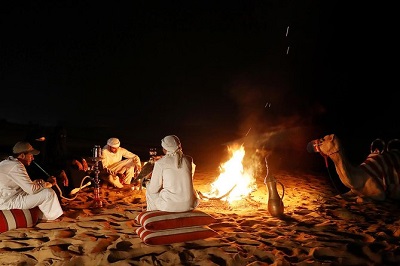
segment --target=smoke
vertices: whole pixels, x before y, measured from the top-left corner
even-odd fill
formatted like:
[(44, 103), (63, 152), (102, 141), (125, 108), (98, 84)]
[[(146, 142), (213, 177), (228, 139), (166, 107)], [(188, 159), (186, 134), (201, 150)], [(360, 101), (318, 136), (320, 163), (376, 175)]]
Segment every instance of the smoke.
[[(230, 92), (232, 97), (237, 104), (239, 112), (238, 135), (243, 137), (247, 145), (258, 147), (267, 142), (276, 141), (280, 141), (287, 138), (293, 139), (292, 142), (298, 143), (299, 133), (302, 135), (307, 134), (308, 128), (315, 126), (326, 112), (325, 107), (317, 102), (313, 102), (313, 99), (307, 95), (300, 96), (295, 94), (284, 81), (278, 86), (280, 80), (268, 82), (264, 80), (259, 80), (253, 78), (253, 82), (243, 81), (238, 81), (232, 87)], [(289, 136), (294, 133), (296, 136)]]
[(300, 154), (304, 153), (308, 142), (321, 134), (323, 129), (319, 128), (318, 123), (327, 110), (321, 104), (312, 102), (312, 99), (308, 99), (306, 95), (302, 97), (297, 96), (287, 88), (284, 82), (279, 86), (275, 85), (253, 84), (241, 82), (232, 87), (231, 94), (238, 105), (239, 113), (239, 118), (238, 135), (243, 136), (226, 144), (231, 145), (235, 143), (244, 145), (248, 157), (257, 157), (260, 165), (263, 167), (264, 163), (264, 158), (272, 158), (276, 160), (291, 160), (295, 157), (298, 162), (302, 160)]

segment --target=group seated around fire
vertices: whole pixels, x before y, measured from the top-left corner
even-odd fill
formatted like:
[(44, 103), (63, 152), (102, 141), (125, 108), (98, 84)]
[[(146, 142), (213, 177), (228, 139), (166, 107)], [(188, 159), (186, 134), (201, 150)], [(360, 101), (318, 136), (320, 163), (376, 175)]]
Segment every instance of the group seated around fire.
[[(182, 145), (179, 138), (175, 135), (168, 135), (161, 140), (161, 146), (164, 154), (161, 156), (154, 156), (152, 163), (144, 164), (147, 179), (140, 185), (146, 186), (146, 192), (147, 210), (184, 211), (192, 210), (198, 206), (199, 202), (199, 197), (193, 185), (193, 177), (196, 166), (193, 161), (193, 158), (183, 153)], [(117, 188), (122, 188), (125, 186), (131, 186), (138, 181), (142, 168), (142, 163), (139, 156), (121, 146), (121, 141), (117, 138), (113, 137), (108, 139), (106, 144), (102, 148), (98, 158), (87, 158), (76, 156), (68, 156), (65, 160), (64, 167), (56, 177), (58, 181), (54, 191), (61, 190), (61, 195), (65, 197), (70, 196), (71, 191), (78, 191), (83, 185), (96, 177), (95, 170), (98, 170), (98, 176), (103, 186), (107, 184), (112, 187)], [(41, 170), (43, 175), (49, 174), (37, 164), (35, 165)], [(95, 169), (94, 164), (98, 167)]]
[[(87, 181), (82, 182), (84, 178), (94, 179), (96, 176), (95, 171), (98, 171), (98, 177), (103, 183), (115, 188), (122, 188), (125, 186), (130, 186), (132, 182), (136, 179), (142, 168), (142, 164), (139, 156), (120, 146), (120, 140), (117, 138), (111, 138), (107, 140), (107, 144), (100, 148), (99, 154), (91, 158), (90, 157), (91, 164), (89, 165), (87, 160), (84, 157), (74, 156), (68, 159), (66, 165), (65, 173), (70, 181), (67, 191), (71, 191), (80, 187)], [(92, 160), (96, 161), (96, 170)]]
[[(194, 187), (193, 180), (196, 166), (192, 157), (183, 153), (182, 145), (178, 137), (174, 135), (169, 135), (160, 140), (164, 155), (154, 157), (152, 162), (147, 164), (146, 171), (146, 197), (147, 209), (139, 213), (134, 221), (139, 226), (135, 231), (140, 239), (146, 244), (153, 245), (161, 245), (207, 238), (218, 234), (207, 226), (217, 221), (210, 215), (196, 209), (200, 203), (200, 199)], [(11, 229), (35, 226), (39, 219), (55, 221), (64, 214), (58, 196), (55, 191), (59, 186), (53, 176), (49, 179), (52, 183), (41, 180), (32, 181), (24, 167), (34, 160), (33, 156), (40, 153), (28, 143), (17, 143), (14, 149), (14, 155), (0, 163), (0, 170), (1, 180), (10, 180), (6, 182), (0, 183), (0, 196), (5, 195), (4, 191), (12, 180), (15, 187), (20, 183), (17, 179), (22, 176), (25, 183), (32, 186), (28, 196), (42, 198), (41, 193), (49, 193), (53, 196), (48, 198), (49, 202), (45, 201), (40, 205), (6, 204), (0, 197), (1, 216), (5, 218), (0, 220), (0, 233)], [(142, 168), (141, 162), (138, 156), (121, 147), (118, 138), (110, 138), (102, 150), (101, 157), (95, 162), (96, 166), (88, 164), (84, 157), (70, 157), (65, 164), (65, 169), (61, 171), (62, 179), (68, 179), (63, 191), (67, 191), (72, 195), (81, 190), (86, 178), (92, 180), (96, 177), (101, 177), (104, 183), (117, 187), (131, 186), (137, 179)], [(23, 185), (19, 190), (24, 193), (27, 186)], [(15, 175), (15, 178), (8, 178), (7, 175)], [(110, 175), (112, 179), (110, 183)]]
[[(146, 188), (147, 211), (156, 210), (174, 212), (182, 212), (194, 210), (199, 205), (199, 196), (194, 187), (193, 180), (196, 166), (192, 157), (183, 153), (182, 145), (180, 139), (175, 135), (168, 135), (161, 140), (161, 145), (164, 155), (158, 156), (154, 162), (150, 163), (143, 168), (146, 172), (147, 179), (145, 184), (143, 184)], [(98, 164), (99, 178), (104, 182), (116, 188), (123, 188), (124, 186), (132, 186), (137, 180), (142, 169), (142, 165), (140, 158), (135, 154), (122, 147), (119, 138), (109, 138), (106, 145), (102, 149)], [(69, 175), (75, 178), (73, 182), (74, 186), (81, 185), (82, 178), (85, 174), (93, 177), (93, 167), (87, 171), (88, 167), (81, 166), (79, 169), (85, 173), (79, 173), (80, 170), (68, 171)], [(73, 160), (78, 165), (83, 165), (77, 160)], [(78, 181), (74, 176), (79, 176)], [(77, 171), (80, 175), (76, 174)]]
[[(191, 156), (184, 154), (180, 140), (176, 135), (168, 135), (161, 140), (161, 145), (164, 155), (156, 157), (156, 160), (143, 166), (148, 178), (145, 181), (146, 192), (147, 210), (159, 210), (177, 212), (182, 212), (195, 209), (199, 203), (199, 197), (193, 185), (193, 177), (196, 167)], [(122, 188), (125, 186), (132, 186), (140, 177), (142, 166), (140, 158), (135, 154), (122, 147), (119, 138), (109, 138), (106, 145), (102, 149), (98, 164), (99, 177), (104, 183), (116, 188)], [(77, 169), (74, 171), (69, 170), (68, 174), (75, 179), (73, 182), (74, 186), (80, 185), (82, 178), (85, 174), (93, 177), (93, 167), (83, 173), (79, 173)], [(88, 167), (80, 167), (81, 170)], [(78, 165), (82, 164), (77, 160)], [(78, 180), (74, 176), (79, 176)]]

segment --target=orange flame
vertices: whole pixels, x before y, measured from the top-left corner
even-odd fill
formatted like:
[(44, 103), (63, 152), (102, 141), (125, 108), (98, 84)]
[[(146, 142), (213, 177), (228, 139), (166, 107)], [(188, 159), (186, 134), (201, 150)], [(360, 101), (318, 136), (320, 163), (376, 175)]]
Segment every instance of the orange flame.
[(243, 165), (243, 159), (245, 155), (245, 150), (243, 145), (238, 148), (234, 148), (228, 147), (228, 150), (232, 157), (226, 162), (220, 165), (220, 174), (218, 178), (211, 184), (211, 190), (208, 197), (219, 198), (223, 199), (231, 203), (234, 201), (239, 200), (247, 196), (256, 189), (256, 183), (251, 170), (249, 169), (245, 169)]

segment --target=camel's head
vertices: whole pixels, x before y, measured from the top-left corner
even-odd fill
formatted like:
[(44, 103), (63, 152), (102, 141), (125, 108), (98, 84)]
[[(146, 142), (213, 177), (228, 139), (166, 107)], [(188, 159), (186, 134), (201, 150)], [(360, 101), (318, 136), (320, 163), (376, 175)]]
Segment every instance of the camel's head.
[(309, 142), (307, 146), (307, 151), (310, 152), (318, 152), (322, 155), (330, 156), (331, 155), (339, 152), (340, 148), (340, 142), (338, 138), (333, 134), (330, 134), (320, 139), (316, 139)]

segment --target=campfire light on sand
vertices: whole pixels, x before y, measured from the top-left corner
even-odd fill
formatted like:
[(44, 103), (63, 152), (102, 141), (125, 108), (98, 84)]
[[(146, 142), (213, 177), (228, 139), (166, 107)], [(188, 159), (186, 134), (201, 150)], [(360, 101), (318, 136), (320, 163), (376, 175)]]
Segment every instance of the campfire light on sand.
[(256, 189), (256, 183), (251, 170), (249, 169), (245, 169), (243, 165), (243, 159), (245, 155), (245, 150), (242, 144), (239, 148), (229, 147), (228, 146), (228, 150), (231, 155), (230, 159), (224, 163), (220, 165), (220, 174), (218, 178), (211, 184), (211, 190), (206, 197), (213, 198), (220, 198), (221, 200), (225, 200), (231, 203), (234, 201), (239, 200), (247, 196)]

